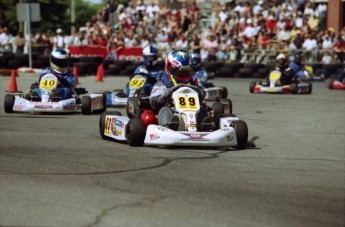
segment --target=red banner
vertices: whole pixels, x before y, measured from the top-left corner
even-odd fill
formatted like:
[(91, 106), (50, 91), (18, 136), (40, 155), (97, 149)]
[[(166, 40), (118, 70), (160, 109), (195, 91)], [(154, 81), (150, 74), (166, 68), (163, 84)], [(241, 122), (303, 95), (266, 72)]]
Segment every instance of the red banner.
[(123, 48), (118, 51), (117, 52), (117, 59), (120, 60), (124, 60), (139, 61), (139, 62), (143, 60), (142, 57), (142, 50), (144, 49), (137, 47), (133, 47), (129, 48)]
[[(102, 59), (106, 59), (109, 54), (109, 50), (107, 47), (93, 46), (69, 46), (69, 50), (71, 55), (71, 57), (75, 57), (100, 56), (104, 58)], [(129, 48), (123, 48), (116, 53), (116, 60), (121, 60), (142, 61), (142, 48), (136, 47), (133, 47)]]
[(100, 56), (104, 59), (108, 56), (108, 52), (109, 52), (107, 47), (93, 46), (69, 46), (69, 49), (71, 57), (77, 57)]

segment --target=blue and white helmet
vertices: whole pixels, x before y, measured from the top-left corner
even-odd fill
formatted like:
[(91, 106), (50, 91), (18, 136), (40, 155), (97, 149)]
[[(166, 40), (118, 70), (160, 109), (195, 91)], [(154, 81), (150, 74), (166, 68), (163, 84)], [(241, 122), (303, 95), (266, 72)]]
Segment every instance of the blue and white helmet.
[(152, 46), (148, 46), (143, 49), (143, 61), (144, 65), (149, 66), (155, 65), (157, 63), (158, 55), (158, 49), (156, 47)]
[(180, 83), (187, 83), (191, 80), (193, 71), (192, 68), (192, 59), (188, 51), (182, 50), (175, 50), (168, 54), (168, 55), (165, 61), (165, 70), (167, 74), (171, 77), (171, 79), (175, 80)]
[(57, 71), (62, 73), (66, 73), (68, 72), (70, 60), (69, 59), (69, 54), (67, 50), (63, 49), (57, 49), (53, 51), (50, 56), (50, 64), (53, 69)]

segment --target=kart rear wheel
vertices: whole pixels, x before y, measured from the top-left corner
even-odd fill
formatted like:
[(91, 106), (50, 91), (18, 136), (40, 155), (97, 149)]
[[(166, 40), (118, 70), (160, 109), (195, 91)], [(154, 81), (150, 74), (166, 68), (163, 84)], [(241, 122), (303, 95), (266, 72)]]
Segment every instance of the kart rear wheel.
[(299, 87), (297, 83), (293, 83), (290, 85), (292, 92), (292, 94), (298, 94), (299, 90)]
[(145, 138), (146, 133), (146, 129), (144, 124), (141, 119), (137, 118), (133, 118), (128, 122), (127, 129), (127, 140), (129, 145), (132, 146), (143, 146)]
[(307, 94), (311, 94), (312, 92), (312, 83), (308, 82), (307, 85), (308, 83), (309, 89), (308, 91)]
[(221, 98), (223, 99), (227, 99), (228, 95), (228, 91), (226, 87), (220, 87), (221, 89)]
[(107, 111), (109, 112), (104, 112), (100, 115), (99, 126), (100, 134), (103, 139), (107, 139), (109, 137), (106, 137), (104, 133), (105, 131), (105, 124), (106, 116), (109, 115), (122, 116), (122, 114), (118, 111)]
[(14, 111), (13, 112), (13, 107), (15, 100), (15, 96), (11, 94), (6, 94), (4, 100), (4, 109), (5, 113), (13, 113)]
[(107, 107), (107, 97), (106, 93), (101, 93), (102, 95), (102, 104), (103, 108), (98, 110), (94, 110), (93, 113), (98, 114), (100, 114), (106, 111)]
[(224, 104), (220, 102), (214, 102), (212, 106), (213, 112), (213, 118), (214, 122), (215, 120), (218, 116), (219, 115), (225, 114), (224, 113)]
[(232, 114), (233, 110), (232, 112), (232, 101), (229, 99), (221, 99), (220, 102), (223, 103), (224, 107), (224, 114)]
[(243, 149), (246, 147), (248, 139), (248, 128), (246, 122), (241, 120), (237, 120), (239, 121), (235, 121), (231, 122), (231, 126), (235, 129), (237, 140), (237, 144), (235, 147), (239, 149)]
[(91, 101), (91, 97), (89, 96), (83, 96), (81, 102), (81, 110), (83, 115), (90, 115), (92, 111), (91, 110), (92, 105)]

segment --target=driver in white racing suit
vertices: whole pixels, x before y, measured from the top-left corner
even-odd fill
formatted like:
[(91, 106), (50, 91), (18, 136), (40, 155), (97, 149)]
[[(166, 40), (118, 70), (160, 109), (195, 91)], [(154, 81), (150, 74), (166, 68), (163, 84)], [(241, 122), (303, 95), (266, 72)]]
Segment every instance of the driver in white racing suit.
[[(174, 130), (177, 130), (176, 125), (178, 126), (181, 120), (180, 116), (174, 114), (172, 110), (169, 106), (169, 99), (171, 95), (170, 89), (175, 86), (179, 84), (187, 84), (191, 85), (198, 86), (198, 81), (194, 80), (193, 75), (192, 60), (191, 56), (188, 51), (182, 50), (175, 50), (168, 54), (165, 60), (165, 72), (160, 80), (154, 85), (151, 93), (149, 98), (150, 104), (152, 108), (158, 115), (158, 124), (162, 126), (170, 126), (168, 127)], [(201, 121), (208, 116), (205, 108), (201, 107), (197, 117)], [(203, 102), (203, 95), (200, 91), (199, 97), (201, 100), (200, 104)]]

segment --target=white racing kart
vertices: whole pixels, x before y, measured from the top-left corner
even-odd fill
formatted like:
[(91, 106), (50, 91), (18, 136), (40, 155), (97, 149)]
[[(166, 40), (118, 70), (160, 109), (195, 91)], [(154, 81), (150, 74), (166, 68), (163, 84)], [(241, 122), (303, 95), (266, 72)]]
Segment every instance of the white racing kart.
[(197, 91), (197, 87), (189, 85), (179, 85), (171, 89), (172, 93), (172, 99), (171, 104), (175, 114), (181, 118), (177, 130), (172, 130), (171, 127), (165, 127), (154, 124), (151, 124), (146, 128), (139, 114), (133, 112), (142, 112), (142, 108), (148, 108), (142, 103), (148, 103), (144, 99), (138, 101), (138, 105), (129, 108), (131, 118), (121, 116), (121, 112), (105, 112), (101, 115), (99, 124), (100, 134), (103, 139), (114, 139), (120, 141), (126, 141), (131, 146), (140, 146), (145, 145), (158, 146), (162, 145), (169, 146), (193, 146), (216, 147), (236, 147), (241, 149), (246, 147), (248, 136), (248, 130), (246, 122), (241, 120), (233, 114), (224, 114), (225, 110), (224, 104), (218, 101), (214, 102), (212, 107), (209, 111), (211, 117), (205, 117), (203, 121), (198, 126), (198, 114), (201, 108), (204, 108), (204, 103), (200, 103), (199, 98), (201, 91)]
[[(133, 74), (128, 84), (129, 90), (129, 95), (130, 96), (126, 97), (123, 89), (116, 89), (111, 92), (106, 92), (112, 94), (111, 107), (124, 107), (127, 105), (127, 101), (129, 97), (138, 96), (144, 97), (148, 95), (144, 92), (143, 88), (145, 84), (149, 82), (149, 83), (153, 84), (157, 81), (148, 81), (152, 79), (147, 73), (141, 72)], [(218, 87), (213, 84), (209, 82), (205, 84), (204, 93), (205, 91), (205, 101), (214, 101), (220, 99), (227, 99), (228, 95), (228, 91), (226, 87)]]
[(285, 85), (281, 84), (280, 80), (282, 75), (280, 71), (276, 70), (273, 70), (269, 75), (268, 82), (264, 81), (255, 81), (251, 82), (249, 89), (250, 93), (271, 93), (292, 94), (311, 94), (312, 90), (312, 84), (309, 82), (297, 81), (290, 84)]
[[(78, 88), (74, 89), (74, 93), (71, 98), (64, 100), (60, 100), (60, 97), (54, 96), (54, 92), (58, 85), (58, 81), (57, 77), (53, 74), (45, 74), (41, 79), (39, 85), (35, 83), (31, 85), (30, 91), (26, 94), (20, 91), (16, 92), (12, 92), (5, 95), (4, 104), (4, 109), (6, 113), (21, 112), (50, 112), (54, 113), (65, 112), (77, 112), (81, 111), (85, 115), (93, 113), (103, 113), (106, 109), (106, 95), (102, 93), (91, 94), (87, 96), (79, 97), (80, 94), (85, 94), (88, 92), (83, 88)], [(42, 96), (41, 98), (32, 95), (31, 90), (38, 86), (41, 90)]]

